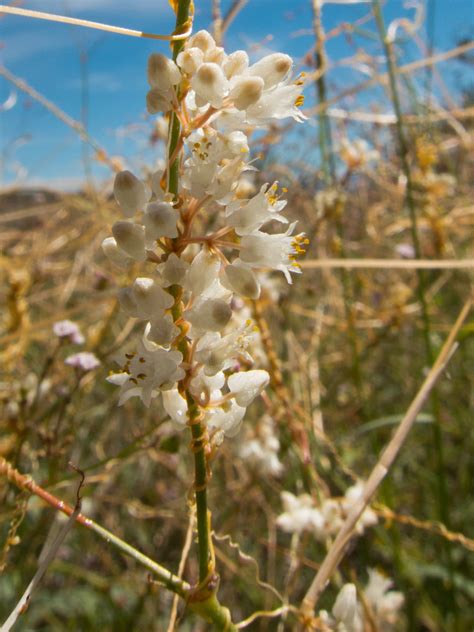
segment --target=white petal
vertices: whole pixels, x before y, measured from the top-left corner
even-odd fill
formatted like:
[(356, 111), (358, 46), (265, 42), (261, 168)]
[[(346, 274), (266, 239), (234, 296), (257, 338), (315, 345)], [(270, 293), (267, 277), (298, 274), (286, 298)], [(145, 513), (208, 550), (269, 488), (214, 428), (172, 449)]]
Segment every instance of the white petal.
[(235, 399), (238, 405), (246, 407), (262, 392), (269, 383), (270, 377), (267, 371), (263, 370), (252, 370), (245, 372), (239, 372), (232, 375), (228, 378), (228, 386), (230, 391), (235, 395)]

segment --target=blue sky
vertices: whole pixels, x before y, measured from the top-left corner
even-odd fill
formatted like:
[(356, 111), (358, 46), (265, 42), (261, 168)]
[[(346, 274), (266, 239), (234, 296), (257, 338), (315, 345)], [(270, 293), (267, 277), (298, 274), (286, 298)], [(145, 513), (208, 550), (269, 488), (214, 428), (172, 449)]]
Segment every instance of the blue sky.
[[(73, 117), (79, 119), (81, 111), (81, 54), (87, 56), (89, 131), (112, 154), (124, 156), (132, 167), (155, 158), (147, 143), (150, 122), (145, 112), (144, 99), (147, 90), (145, 72), (147, 56), (154, 51), (169, 52), (169, 44), (149, 40), (129, 38), (76, 27), (13, 16), (2, 16), (0, 20), (0, 62), (16, 75), (22, 78)], [(29, 184), (44, 182), (63, 188), (72, 188), (84, 179), (81, 145), (76, 135), (30, 98), (18, 92), (16, 106), (5, 112), (0, 112), (0, 184), (10, 184), (18, 174), (23, 174), (23, 181)], [(229, 29), (225, 43), (227, 49), (250, 48), (255, 58), (274, 50), (285, 51), (297, 59), (302, 59), (312, 45), (310, 0), (250, 0)], [(173, 31), (174, 16), (166, 0), (24, 0), (22, 7), (74, 16), (147, 31), (165, 33)], [(444, 50), (453, 46), (458, 37), (472, 35), (474, 6), (473, 0), (432, 0), (435, 11), (434, 45), (436, 50)], [(353, 54), (358, 46), (372, 54), (379, 50), (377, 44), (369, 39), (355, 36), (352, 43), (342, 36), (328, 42), (328, 55), (334, 63)], [(329, 31), (343, 21), (352, 22), (367, 13), (369, 5), (328, 5), (323, 12), (325, 30)], [(362, 81), (365, 77), (352, 71), (338, 69), (328, 75), (330, 89), (336, 93), (348, 85)], [(211, 0), (196, 0), (195, 30), (208, 27), (211, 20)], [(414, 12), (398, 0), (388, 0), (383, 11), (387, 23), (399, 16), (412, 17)], [(0, 104), (11, 95), (12, 87), (0, 76)], [(404, 61), (416, 58), (413, 45), (403, 49)], [(95, 176), (107, 175), (106, 169), (94, 166)], [(375, 29), (373, 21), (363, 27), (371, 31)], [(222, 0), (224, 12), (231, 1)], [(361, 95), (359, 105), (369, 98)], [(462, 69), (455, 61), (450, 67)]]

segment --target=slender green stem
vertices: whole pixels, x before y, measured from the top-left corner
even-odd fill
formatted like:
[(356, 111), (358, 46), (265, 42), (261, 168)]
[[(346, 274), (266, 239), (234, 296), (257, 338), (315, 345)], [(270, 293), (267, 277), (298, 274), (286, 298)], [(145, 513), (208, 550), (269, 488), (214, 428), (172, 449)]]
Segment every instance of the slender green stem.
[[(170, 126), (168, 152), (168, 157), (171, 158), (175, 152), (179, 139), (181, 131), (180, 121), (174, 112), (171, 117)], [(168, 173), (168, 191), (172, 193), (176, 196), (178, 192), (179, 174), (179, 154), (169, 166)], [(179, 0), (176, 18), (176, 32), (182, 29), (190, 17), (190, 0)], [(178, 40), (173, 45), (173, 60), (176, 61), (178, 55), (184, 46), (184, 40)]]
[(187, 393), (189, 424), (191, 428), (195, 467), (195, 485), (196, 507), (198, 538), (199, 560), (199, 578), (200, 582), (204, 582), (209, 575), (210, 571), (209, 564), (210, 564), (209, 527), (207, 511), (207, 467), (205, 453), (205, 438), (203, 435), (204, 430), (200, 422), (198, 421), (200, 413), (199, 408), (191, 396)]
[[(402, 119), (402, 113), (396, 78), (396, 68), (392, 45), (388, 39), (380, 4), (380, 0), (372, 0), (374, 14), (385, 54), (389, 79), (391, 96), (396, 117), (396, 130), (399, 144), (401, 165), (406, 179), (406, 199), (410, 220), (410, 230), (416, 258), (421, 259), (421, 250), (418, 232), (418, 225), (413, 183), (408, 156), (409, 150)], [(434, 387), (431, 394), (431, 403), (435, 422), (432, 426), (433, 430), (433, 441), (436, 458), (436, 469), (438, 489), (438, 510), (439, 516), (449, 530), (450, 526), (449, 497), (445, 475), (443, 441), (441, 427), (440, 403), (437, 391)], [(423, 326), (423, 334), (426, 358), (429, 364), (433, 363), (434, 351), (431, 339), (431, 325), (426, 298), (426, 283), (424, 271), (417, 268), (417, 297), (421, 307)], [(454, 568), (449, 546), (444, 542), (444, 548), (451, 580), (450, 588), (452, 604), (455, 609), (455, 600), (453, 590), (453, 580)]]
[[(160, 582), (173, 592), (185, 598), (190, 588), (189, 584), (174, 575), (168, 570), (145, 555), (91, 519), (79, 513), (75, 519), (78, 523), (93, 531), (108, 543), (135, 560), (156, 576)], [(22, 490), (26, 490), (39, 497), (51, 506), (69, 516), (74, 513), (74, 508), (50, 493), (36, 483), (28, 476), (22, 474), (14, 468), (4, 459), (0, 457), (0, 476), (4, 476), (12, 483)]]

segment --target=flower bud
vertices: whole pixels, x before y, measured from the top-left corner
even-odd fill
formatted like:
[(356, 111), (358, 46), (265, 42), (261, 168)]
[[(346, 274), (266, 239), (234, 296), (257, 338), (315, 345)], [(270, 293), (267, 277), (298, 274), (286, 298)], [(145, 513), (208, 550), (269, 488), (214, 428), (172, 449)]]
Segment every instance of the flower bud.
[(260, 286), (257, 279), (252, 271), (248, 268), (241, 266), (230, 264), (226, 266), (224, 274), (224, 280), (231, 290), (244, 297), (254, 299), (259, 298), (260, 292)]
[(173, 305), (174, 301), (172, 296), (166, 292), (150, 278), (141, 277), (136, 279), (132, 287), (132, 295), (139, 311), (140, 317), (146, 318), (160, 315), (162, 311), (169, 308)]
[(104, 253), (107, 258), (113, 263), (121, 267), (125, 267), (131, 261), (130, 257), (125, 254), (118, 246), (116, 241), (114, 237), (109, 237), (104, 239), (101, 245)]
[(159, 318), (154, 318), (150, 323), (150, 327), (147, 338), (153, 342), (162, 346), (167, 347), (169, 346), (180, 332), (179, 328), (174, 323), (172, 318), (168, 313), (164, 316)]
[(227, 58), (223, 65), (223, 69), (226, 77), (230, 79), (234, 76), (238, 75), (242, 75), (247, 69), (249, 65), (249, 60), (248, 56), (246, 52), (242, 50), (238, 50), (230, 54)]
[(206, 52), (204, 58), (205, 62), (210, 62), (215, 63), (221, 66), (225, 59), (226, 55), (223, 47), (216, 47)]
[(128, 316), (134, 317), (138, 317), (138, 310), (137, 305), (134, 299), (131, 288), (127, 287), (128, 288), (121, 288), (118, 292), (118, 299), (121, 307)]
[(188, 48), (180, 52), (177, 58), (177, 62), (180, 67), (185, 72), (191, 75), (193, 75), (204, 61), (204, 55), (202, 50), (196, 47), (191, 47), (193, 48)]
[(240, 110), (244, 110), (259, 100), (262, 94), (264, 86), (264, 82), (262, 78), (257, 76), (252, 77), (245, 77), (239, 78), (230, 92), (229, 95), (233, 102), (235, 107)]
[(145, 230), (143, 226), (127, 221), (117, 221), (112, 228), (112, 232), (119, 247), (132, 258), (138, 261), (143, 261), (146, 259), (145, 244)]
[(186, 312), (187, 319), (195, 329), (203, 331), (221, 331), (227, 324), (232, 316), (232, 312), (231, 308), (227, 302), (221, 299), (206, 300), (195, 306), (190, 310)]
[(214, 63), (203, 63), (194, 76), (191, 81), (191, 86), (195, 91), (197, 96), (206, 102), (210, 103), (214, 107), (218, 108), (222, 106), (222, 101), (228, 89), (228, 82), (220, 66)]
[(162, 276), (162, 284), (164, 288), (174, 284), (178, 284), (182, 285), (186, 273), (189, 268), (189, 264), (179, 257), (174, 253), (170, 253), (166, 261), (158, 266), (158, 269)]
[(258, 76), (263, 79), (265, 89), (269, 89), (282, 81), (288, 74), (292, 67), (293, 63), (291, 57), (282, 53), (275, 53), (266, 56), (254, 64), (249, 69), (249, 74), (253, 76)]
[(163, 237), (176, 238), (178, 235), (177, 224), (178, 214), (171, 205), (165, 202), (153, 202), (148, 204), (145, 211), (144, 220), (147, 241), (151, 241)]
[(160, 112), (167, 113), (171, 108), (171, 101), (169, 93), (161, 90), (157, 88), (153, 88), (147, 93), (146, 97), (146, 101), (147, 111), (151, 114), (155, 114)]
[(213, 37), (205, 30), (201, 30), (191, 37), (188, 41), (188, 48), (196, 47), (205, 53), (206, 52), (216, 47), (216, 43)]
[(129, 171), (122, 171), (116, 175), (114, 182), (114, 195), (117, 202), (127, 217), (133, 216), (136, 211), (141, 210), (148, 200), (150, 196), (147, 188), (134, 174)]
[(181, 80), (181, 74), (174, 61), (163, 55), (158, 53), (153, 53), (148, 60), (148, 83), (153, 88), (157, 88), (163, 91), (168, 89), (172, 86), (179, 84)]

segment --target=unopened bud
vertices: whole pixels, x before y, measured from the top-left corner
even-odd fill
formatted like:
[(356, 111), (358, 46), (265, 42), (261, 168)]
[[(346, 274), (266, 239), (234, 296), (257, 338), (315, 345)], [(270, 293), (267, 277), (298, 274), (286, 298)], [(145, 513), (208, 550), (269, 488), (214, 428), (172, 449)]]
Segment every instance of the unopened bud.
[(228, 89), (228, 82), (220, 66), (214, 63), (206, 63), (201, 65), (191, 82), (192, 87), (200, 98), (217, 108), (222, 105), (222, 101)]
[(177, 58), (177, 64), (181, 67), (183, 71), (191, 75), (193, 75), (204, 61), (204, 55), (202, 50), (196, 47), (191, 47), (193, 48), (188, 48), (180, 52)]
[(109, 237), (104, 239), (101, 245), (104, 253), (107, 258), (113, 263), (121, 267), (125, 267), (131, 261), (130, 257), (123, 252), (118, 246), (116, 241), (114, 237)]
[(132, 287), (132, 294), (141, 316), (146, 318), (151, 317), (155, 314), (157, 315), (164, 310), (169, 308), (173, 305), (174, 301), (173, 297), (165, 291), (150, 278), (141, 277), (136, 279)]
[(253, 272), (248, 268), (231, 264), (226, 266), (225, 271), (225, 279), (230, 288), (240, 295), (248, 298), (255, 299), (259, 298), (260, 292), (260, 286)]
[(249, 59), (246, 51), (239, 50), (230, 54), (226, 60), (223, 65), (224, 72), (227, 78), (230, 79), (236, 75), (242, 75), (247, 69), (249, 65)]
[(112, 228), (113, 235), (119, 247), (132, 258), (138, 261), (143, 261), (146, 259), (145, 244), (145, 230), (143, 226), (127, 221), (117, 221)]
[(171, 108), (171, 102), (169, 93), (161, 90), (157, 88), (153, 88), (146, 94), (146, 101), (147, 111), (151, 114), (155, 114), (160, 112), (167, 113)]
[(229, 96), (232, 100), (236, 108), (240, 110), (244, 110), (258, 101), (262, 94), (264, 86), (264, 82), (262, 78), (258, 76), (252, 77), (244, 77), (237, 82), (230, 92)]
[(173, 61), (167, 57), (161, 54), (156, 53), (151, 55), (148, 60), (148, 83), (153, 88), (158, 88), (162, 90), (166, 90), (173, 86), (178, 85), (181, 80), (181, 74), (179, 69)]
[(228, 323), (232, 315), (232, 311), (228, 303), (221, 299), (209, 299), (194, 307), (188, 312), (186, 312), (187, 320), (197, 329), (208, 331), (221, 331)]
[(144, 218), (144, 223), (146, 231), (146, 239), (150, 241), (164, 237), (175, 238), (178, 236), (177, 224), (178, 214), (171, 205), (165, 202), (152, 202), (146, 208)]
[(291, 69), (293, 63), (291, 57), (282, 53), (275, 53), (264, 57), (249, 68), (249, 74), (253, 76), (258, 76), (262, 78), (266, 89), (268, 89), (276, 85), (286, 77)]
[(134, 174), (129, 171), (121, 171), (116, 176), (114, 182), (114, 195), (117, 202), (127, 217), (131, 217), (138, 210), (142, 209), (150, 197), (148, 189)]
[(196, 47), (205, 53), (206, 52), (216, 47), (216, 43), (213, 37), (205, 30), (201, 30), (194, 35), (188, 40), (188, 44), (189, 48)]

